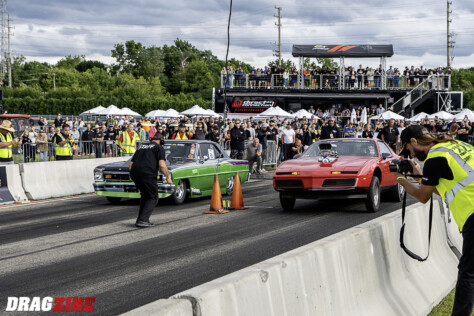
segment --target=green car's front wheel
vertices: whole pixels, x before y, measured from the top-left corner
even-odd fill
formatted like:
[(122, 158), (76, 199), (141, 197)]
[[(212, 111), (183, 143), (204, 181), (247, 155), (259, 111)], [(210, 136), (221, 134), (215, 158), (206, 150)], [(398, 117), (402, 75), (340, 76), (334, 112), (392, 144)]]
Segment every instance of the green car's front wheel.
[(179, 180), (178, 184), (174, 193), (172, 196), (174, 203), (178, 205), (183, 203), (185, 201), (187, 192), (187, 186), (186, 181), (180, 180)]

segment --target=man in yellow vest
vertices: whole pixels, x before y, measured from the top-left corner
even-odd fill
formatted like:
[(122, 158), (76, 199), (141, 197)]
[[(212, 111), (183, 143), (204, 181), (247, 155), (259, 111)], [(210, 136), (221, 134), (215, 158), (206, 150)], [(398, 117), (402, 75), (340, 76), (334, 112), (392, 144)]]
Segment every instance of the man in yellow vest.
[(413, 168), (413, 174), (423, 176), (419, 186), (413, 184), (400, 174), (396, 174), (398, 182), (404, 187), (407, 193), (423, 203), (427, 202), (433, 193), (439, 194), (449, 207), (456, 223), (462, 233), (463, 239), (462, 255), (458, 267), (458, 278), (452, 315), (471, 315), (474, 303), (474, 216), (470, 216), (474, 213), (474, 147), (466, 143), (455, 140), (445, 135), (430, 134), (420, 125), (406, 127), (401, 135), (402, 150), (399, 155), (415, 157), (420, 161), (424, 161), (423, 172), (414, 160), (410, 160)]
[(13, 164), (12, 151), (12, 147), (18, 145), (18, 138), (13, 138), (11, 133), (15, 132), (10, 121), (8, 120), (4, 120), (0, 126), (0, 165)]
[(172, 135), (171, 139), (180, 140), (188, 140), (192, 138), (192, 134), (190, 134), (186, 133), (185, 126), (185, 124), (184, 123), (180, 123), (178, 127), (178, 132)]
[(136, 143), (138, 139), (139, 138), (137, 134), (133, 129), (133, 123), (132, 125), (131, 123), (127, 125), (127, 130), (121, 133), (121, 134), (118, 141), (118, 146), (121, 148), (122, 156), (133, 156), (136, 150)]
[(56, 160), (60, 161), (61, 160), (73, 160), (73, 154), (74, 140), (73, 136), (69, 134), (70, 128), (69, 124), (64, 123), (61, 132), (56, 133), (53, 139), (53, 143), (55, 144), (56, 152)]

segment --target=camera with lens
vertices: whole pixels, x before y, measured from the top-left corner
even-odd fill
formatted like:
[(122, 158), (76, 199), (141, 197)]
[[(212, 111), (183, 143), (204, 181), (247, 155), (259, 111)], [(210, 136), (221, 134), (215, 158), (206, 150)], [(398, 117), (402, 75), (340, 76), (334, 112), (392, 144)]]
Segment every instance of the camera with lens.
[(390, 163), (389, 168), (390, 172), (397, 172), (403, 174), (413, 172), (413, 169), (411, 164), (409, 160), (407, 159), (404, 159), (400, 160), (394, 160)]

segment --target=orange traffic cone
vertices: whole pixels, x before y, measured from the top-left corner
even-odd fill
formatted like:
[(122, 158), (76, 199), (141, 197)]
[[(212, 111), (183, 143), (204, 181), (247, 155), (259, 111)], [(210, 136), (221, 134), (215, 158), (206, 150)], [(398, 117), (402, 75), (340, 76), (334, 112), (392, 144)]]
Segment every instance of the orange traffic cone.
[(217, 174), (215, 174), (214, 178), (213, 191), (212, 189), (211, 203), (209, 211), (205, 212), (205, 214), (222, 214), (230, 212), (228, 211), (223, 209), (222, 198), (219, 182)]
[(236, 174), (234, 178), (234, 185), (231, 203), (231, 209), (240, 210), (247, 209), (249, 208), (244, 206), (244, 205), (242, 193), (240, 177), (238, 172), (236, 172)]

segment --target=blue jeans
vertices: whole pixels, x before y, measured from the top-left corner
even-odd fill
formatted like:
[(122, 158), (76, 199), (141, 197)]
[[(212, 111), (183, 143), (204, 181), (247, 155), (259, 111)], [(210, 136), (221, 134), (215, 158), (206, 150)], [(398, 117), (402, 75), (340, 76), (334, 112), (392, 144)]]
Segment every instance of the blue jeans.
[(48, 153), (47, 151), (45, 152), (40, 152), (40, 159), (43, 163), (44, 162), (48, 160)]
[(375, 86), (377, 88), (381, 87), (380, 86), (380, 78), (381, 77), (377, 76), (374, 78)]
[(130, 153), (122, 153), (122, 155), (121, 153), (122, 157), (130, 157), (134, 155)]

